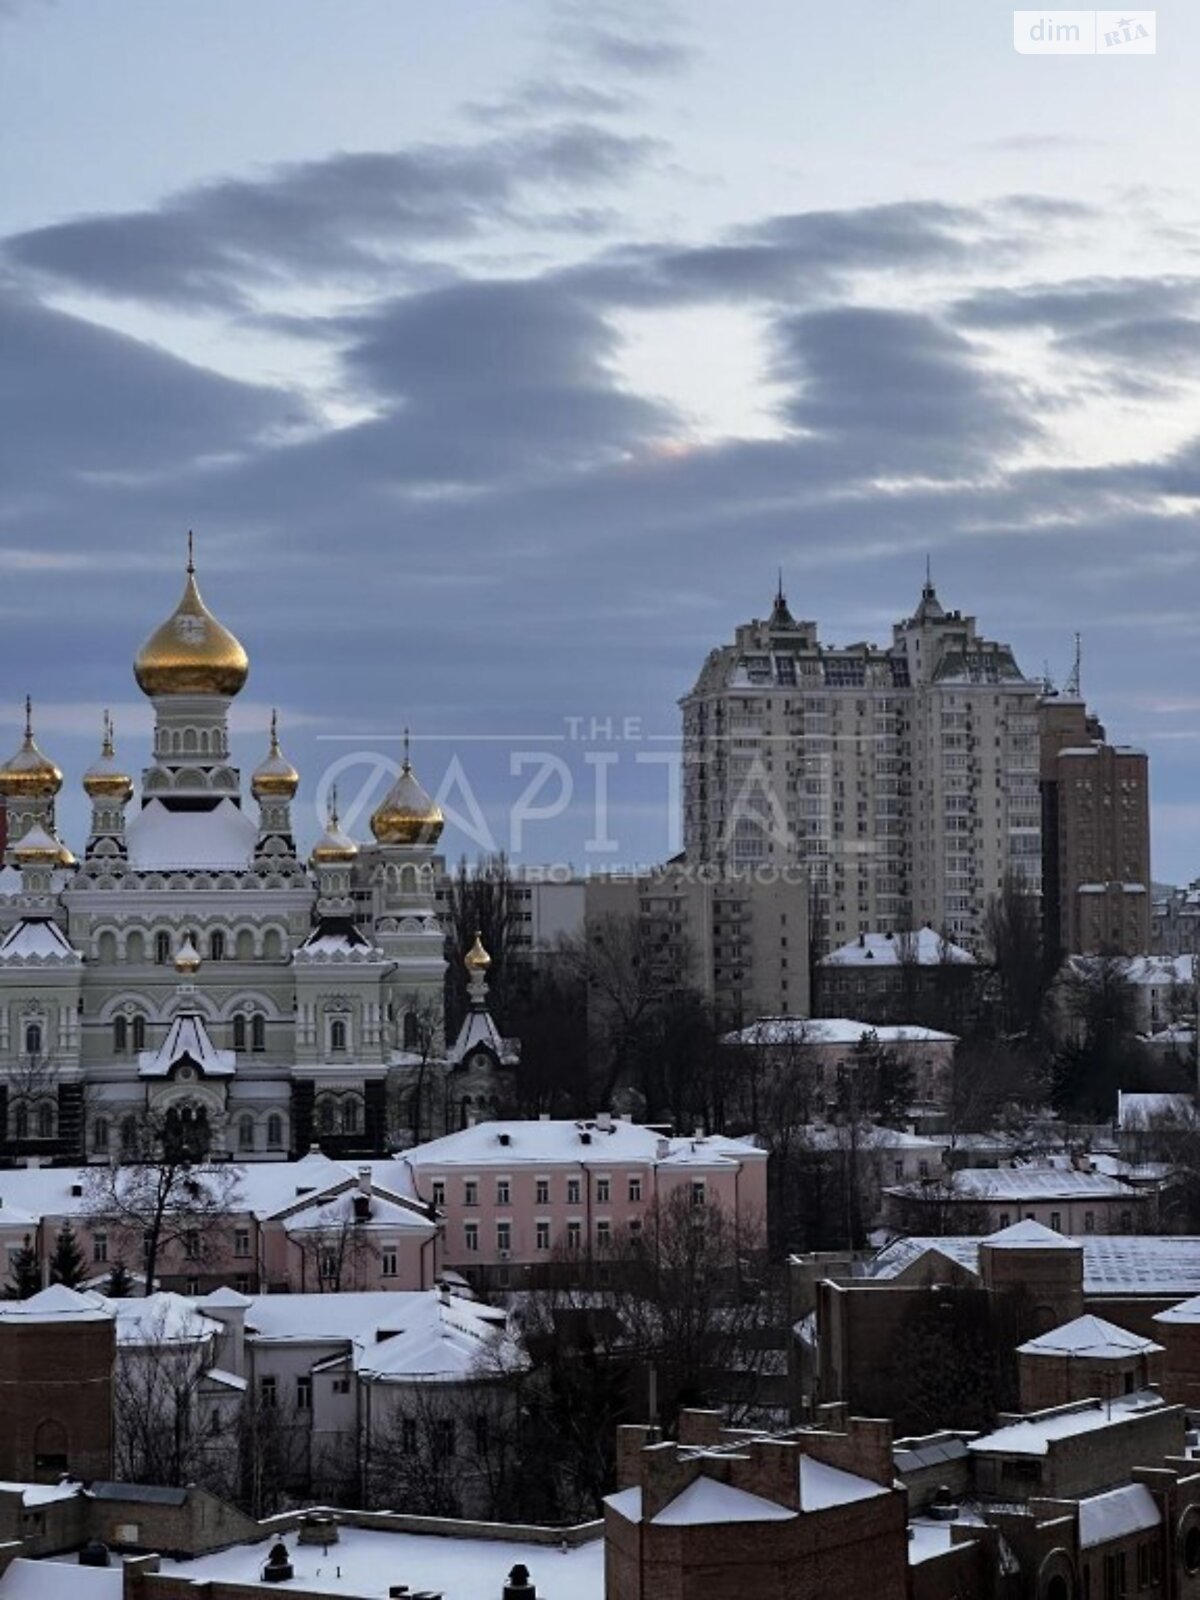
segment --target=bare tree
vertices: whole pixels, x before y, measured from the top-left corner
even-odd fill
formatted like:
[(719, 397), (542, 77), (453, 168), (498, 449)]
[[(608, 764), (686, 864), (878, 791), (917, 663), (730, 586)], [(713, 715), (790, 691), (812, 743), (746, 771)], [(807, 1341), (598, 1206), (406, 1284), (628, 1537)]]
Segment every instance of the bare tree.
[(1038, 1021), (1057, 960), (1056, 954), (1044, 951), (1040, 903), (1023, 879), (1008, 874), (998, 895), (990, 899), (985, 916), (985, 935), (993, 957), (998, 1031), (1009, 1037), (1032, 1035)]
[(198, 1413), (197, 1394), (208, 1364), (206, 1342), (200, 1334), (179, 1322), (179, 1312), (164, 1303), (138, 1322), (135, 1335), (122, 1343), (118, 1352), (114, 1381), (115, 1463), (118, 1478), (126, 1481), (176, 1486), (211, 1478), (221, 1435), (207, 1431)]
[(115, 1235), (117, 1253), (125, 1260), (141, 1261), (147, 1295), (153, 1292), (161, 1258), (170, 1251), (180, 1252), (190, 1269), (197, 1271), (221, 1255), (220, 1232), (237, 1206), (238, 1182), (237, 1169), (210, 1161), (202, 1124), (180, 1116), (177, 1107), (170, 1113), (145, 1112), (139, 1120), (127, 1122), (122, 1148), (111, 1164), (85, 1168), (86, 1213), (93, 1224), (104, 1223)]
[(449, 1130), (443, 1126), (435, 1131), (432, 1104), (434, 1099), (433, 1064), (439, 1053), (438, 1047), (444, 1036), (445, 1008), (441, 999), (413, 992), (406, 1000), (400, 1043), (405, 1053), (417, 1063), (408, 1067), (402, 1078), (397, 1115), (393, 1117), (394, 1132), (415, 1144)]
[(355, 1195), (341, 1197), (319, 1213), (312, 1225), (293, 1230), (289, 1238), (300, 1254), (302, 1283), (307, 1292), (338, 1293), (362, 1288), (372, 1265), (379, 1257), (371, 1231), (354, 1215)]

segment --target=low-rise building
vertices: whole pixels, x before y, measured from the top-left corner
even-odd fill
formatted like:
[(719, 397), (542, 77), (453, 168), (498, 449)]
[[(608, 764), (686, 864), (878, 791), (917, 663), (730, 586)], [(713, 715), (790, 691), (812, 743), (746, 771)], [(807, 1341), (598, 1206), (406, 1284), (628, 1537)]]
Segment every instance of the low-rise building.
[(1022, 1219), (1037, 1221), (1057, 1233), (1078, 1234), (1143, 1233), (1156, 1217), (1157, 1196), (1154, 1187), (1136, 1186), (1124, 1178), (1068, 1166), (1023, 1165), (997, 1168), (966, 1168), (933, 1179), (891, 1186), (883, 1191), (884, 1223), (898, 1231), (921, 1234), (1001, 1230)]
[(893, 1023), (901, 1019), (963, 1030), (977, 1013), (990, 970), (969, 951), (928, 927), (899, 932), (865, 932), (822, 957), (814, 969), (813, 1014), (822, 1017), (855, 1016), (874, 1024)]
[(812, 1113), (830, 1112), (843, 1105), (853, 1088), (852, 1075), (885, 1057), (911, 1074), (913, 1106), (935, 1109), (945, 1106), (949, 1098), (957, 1036), (914, 1024), (879, 1024), (843, 1017), (800, 1018), (784, 1016), (763, 1016), (748, 1026), (726, 1034), (721, 1042), (731, 1050), (745, 1052), (753, 1058), (752, 1071), (764, 1066), (805, 1083)]

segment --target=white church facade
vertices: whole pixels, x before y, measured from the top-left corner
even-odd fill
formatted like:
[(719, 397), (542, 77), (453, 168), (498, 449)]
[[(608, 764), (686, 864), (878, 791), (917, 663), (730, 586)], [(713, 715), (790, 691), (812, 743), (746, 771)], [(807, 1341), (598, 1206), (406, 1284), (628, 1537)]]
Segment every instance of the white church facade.
[(515, 1058), (485, 1011), (486, 952), (471, 954), (471, 1010), (458, 1040), (447, 1050), (441, 1027), (446, 945), (434, 904), (442, 814), (418, 781), (408, 760), (371, 820), (372, 840), (359, 846), (340, 829), (335, 806), (307, 861), (298, 855), (291, 816), (300, 776), (282, 753), (273, 722), (268, 753), (250, 778), (247, 796), (229, 754), (228, 711), (250, 674), (247, 653), (201, 600), (190, 551), (183, 596), (135, 658), (134, 676), (155, 710), (152, 756), (138, 786), (117, 759), (107, 717), (101, 754), (82, 779), (92, 807), (89, 834), (78, 859), (57, 834), (55, 809), (63, 773), (37, 746), (28, 703), (24, 741), (0, 772), (7, 841), (0, 873), (0, 1159), (106, 1160), (148, 1136), (169, 1135), (237, 1160), (286, 1159), (319, 1144), (332, 1156), (383, 1154), (392, 1125), (434, 1135), (495, 1111)]

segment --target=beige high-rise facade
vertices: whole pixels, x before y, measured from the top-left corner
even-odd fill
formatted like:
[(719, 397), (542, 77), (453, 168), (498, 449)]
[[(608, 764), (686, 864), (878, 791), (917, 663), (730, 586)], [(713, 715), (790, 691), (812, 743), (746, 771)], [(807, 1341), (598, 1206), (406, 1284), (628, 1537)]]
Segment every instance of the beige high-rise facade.
[(1037, 682), (1024, 678), (1010, 646), (981, 637), (973, 617), (944, 609), (928, 579), (915, 612), (894, 627), (891, 644), (822, 645), (815, 622), (794, 619), (780, 590), (769, 618), (739, 626), (732, 643), (712, 650), (691, 693), (683, 699), (685, 854), (688, 860), (738, 868), (800, 864), (809, 877), (813, 936), (821, 952), (866, 931), (885, 932), (928, 924), (975, 951), (984, 950), (987, 905), (1010, 873), (1040, 891), (1041, 863)]

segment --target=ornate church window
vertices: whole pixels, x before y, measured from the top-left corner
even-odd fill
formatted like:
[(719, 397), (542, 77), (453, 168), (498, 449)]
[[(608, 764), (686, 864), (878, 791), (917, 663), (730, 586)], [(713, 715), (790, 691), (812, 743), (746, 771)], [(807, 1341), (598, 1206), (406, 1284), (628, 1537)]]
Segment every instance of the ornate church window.
[(224, 931), (216, 930), (211, 935), (209, 941), (209, 958), (214, 961), (222, 961), (225, 957), (226, 942)]
[(48, 1139), (53, 1138), (55, 1133), (55, 1107), (49, 1102), (44, 1102), (38, 1107), (37, 1120), (37, 1133), (39, 1138)]
[(109, 1125), (107, 1119), (100, 1117), (95, 1120), (93, 1127), (93, 1148), (97, 1151), (107, 1151), (109, 1147)]
[(155, 934), (155, 962), (160, 965), (165, 965), (170, 961), (171, 951), (171, 943), (169, 934), (163, 930)]
[(253, 1117), (249, 1115), (244, 1115), (239, 1119), (238, 1128), (238, 1145), (240, 1150), (254, 1150), (254, 1124)]
[(331, 1021), (330, 1028), (330, 1052), (345, 1052), (347, 1045), (347, 1028), (345, 1020), (341, 1018), (336, 1018)]
[(334, 1123), (335, 1111), (333, 1101), (327, 1097), (320, 1104), (318, 1111), (318, 1120), (320, 1131), (326, 1134), (331, 1134), (334, 1130)]
[(266, 1047), (266, 1019), (262, 1013), (254, 1013), (251, 1022), (251, 1043), (252, 1051), (259, 1053), (264, 1052)]
[(14, 1137), (18, 1140), (26, 1140), (29, 1136), (29, 1116), (28, 1107), (22, 1103), (15, 1108), (14, 1119)]
[(281, 1116), (277, 1114), (271, 1114), (267, 1121), (267, 1144), (269, 1149), (278, 1149), (283, 1147), (283, 1125)]
[(43, 1032), (41, 1022), (34, 1022), (26, 1023), (24, 1036), (25, 1042), (25, 1053), (30, 1056), (37, 1056), (42, 1053), (43, 1045)]
[(146, 1019), (142, 1014), (133, 1016), (132, 1027), (133, 1050), (142, 1052), (146, 1047)]
[(126, 1017), (120, 1015), (114, 1019), (113, 1028), (113, 1053), (124, 1053), (128, 1047), (128, 1022)]
[(418, 1020), (415, 1012), (410, 1010), (405, 1013), (403, 1024), (403, 1047), (407, 1050), (416, 1050), (418, 1046)]
[(234, 1016), (232, 1025), (233, 1043), (233, 1049), (240, 1052), (246, 1050), (246, 1017), (240, 1013)]
[(342, 1111), (342, 1131), (347, 1134), (357, 1134), (359, 1130), (359, 1106), (356, 1100), (350, 1099), (344, 1105)]

